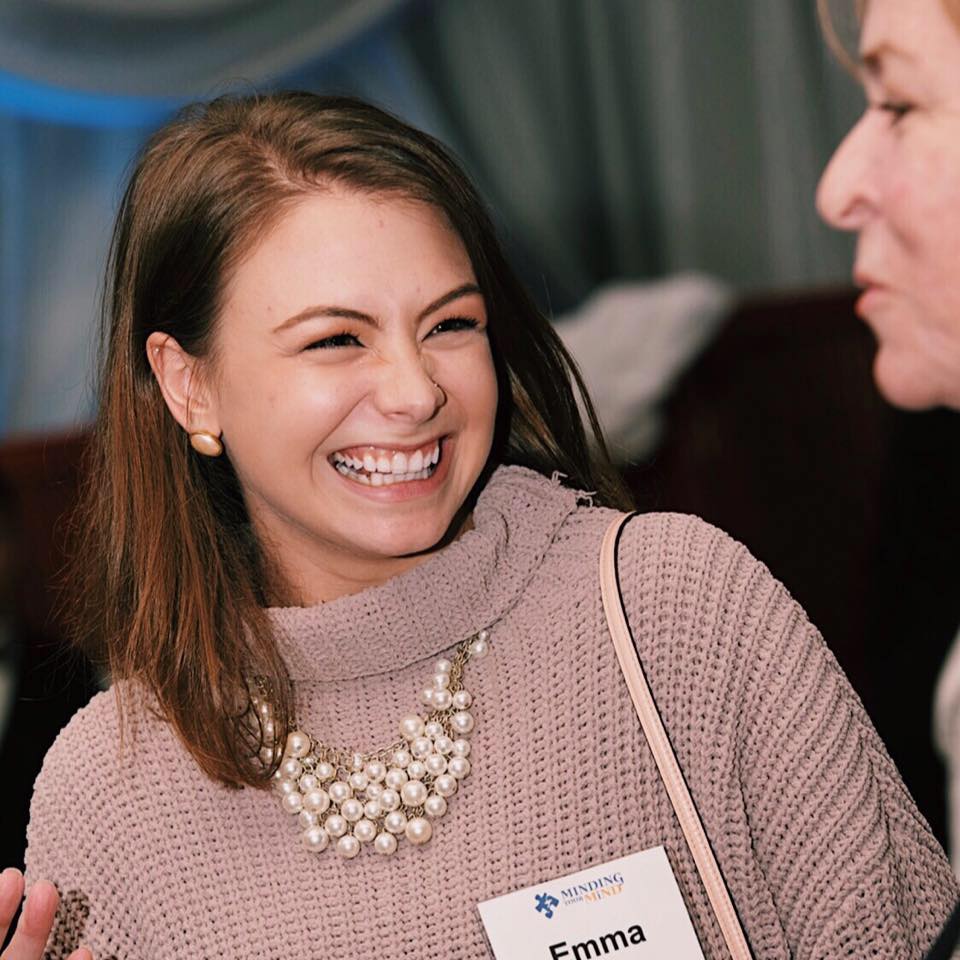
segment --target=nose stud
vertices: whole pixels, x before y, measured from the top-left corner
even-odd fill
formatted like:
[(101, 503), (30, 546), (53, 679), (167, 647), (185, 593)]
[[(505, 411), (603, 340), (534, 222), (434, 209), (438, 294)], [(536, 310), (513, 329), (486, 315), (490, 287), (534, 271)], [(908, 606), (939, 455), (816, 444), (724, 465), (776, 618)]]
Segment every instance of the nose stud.
[(443, 389), (435, 380), (431, 379), (432, 386), (439, 392), (440, 403), (445, 402), (446, 398), (445, 392)]

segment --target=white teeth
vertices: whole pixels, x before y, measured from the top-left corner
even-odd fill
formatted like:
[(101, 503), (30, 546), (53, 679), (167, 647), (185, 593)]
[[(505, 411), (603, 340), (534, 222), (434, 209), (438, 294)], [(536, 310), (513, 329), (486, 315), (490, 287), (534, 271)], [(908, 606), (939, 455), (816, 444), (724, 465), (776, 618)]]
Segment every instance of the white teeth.
[(342, 474), (362, 483), (369, 485), (371, 480), (366, 474), (355, 472), (345, 461), (340, 461), (336, 463), (336, 469)]
[(369, 485), (377, 486), (397, 484), (417, 480), (424, 480), (430, 477), (433, 472), (429, 466), (417, 471), (409, 471), (402, 474), (386, 474), (376, 473), (368, 474), (355, 471), (346, 463), (341, 461), (336, 463), (336, 468), (341, 474), (359, 482)]
[(365, 484), (378, 486), (429, 478), (440, 457), (440, 443), (436, 441), (433, 447), (428, 453), (416, 449), (410, 456), (400, 450), (390, 455), (385, 453), (375, 454), (370, 451), (363, 454), (362, 458), (349, 456), (340, 451), (334, 452), (331, 457), (334, 467), (342, 474)]

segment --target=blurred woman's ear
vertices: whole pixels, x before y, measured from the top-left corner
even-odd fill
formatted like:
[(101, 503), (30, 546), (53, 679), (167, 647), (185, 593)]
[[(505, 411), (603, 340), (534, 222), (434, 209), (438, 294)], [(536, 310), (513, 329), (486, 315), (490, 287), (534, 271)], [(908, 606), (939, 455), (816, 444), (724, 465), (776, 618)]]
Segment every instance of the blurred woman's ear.
[(215, 400), (212, 389), (200, 370), (201, 360), (188, 354), (172, 336), (159, 332), (152, 332), (147, 339), (146, 346), (148, 361), (158, 384), (167, 407), (180, 426), (189, 434), (202, 431), (218, 437), (220, 430)]

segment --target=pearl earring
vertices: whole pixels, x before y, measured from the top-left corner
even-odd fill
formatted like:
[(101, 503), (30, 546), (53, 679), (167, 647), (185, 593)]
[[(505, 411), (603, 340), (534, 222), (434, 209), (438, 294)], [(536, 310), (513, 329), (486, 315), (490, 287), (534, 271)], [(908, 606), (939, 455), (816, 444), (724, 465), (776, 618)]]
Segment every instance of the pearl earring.
[(218, 436), (206, 431), (199, 431), (190, 434), (190, 442), (193, 449), (199, 454), (210, 457), (219, 457), (223, 452), (223, 446)]

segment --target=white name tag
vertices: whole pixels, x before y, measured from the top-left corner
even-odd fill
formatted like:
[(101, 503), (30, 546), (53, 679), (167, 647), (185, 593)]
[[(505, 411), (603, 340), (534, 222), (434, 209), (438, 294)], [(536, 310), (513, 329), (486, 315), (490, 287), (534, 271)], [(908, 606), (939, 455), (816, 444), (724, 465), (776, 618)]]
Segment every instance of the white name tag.
[(561, 878), (512, 892), (477, 905), (495, 960), (591, 960), (608, 957), (625, 960), (705, 960), (663, 846), (658, 846)]

